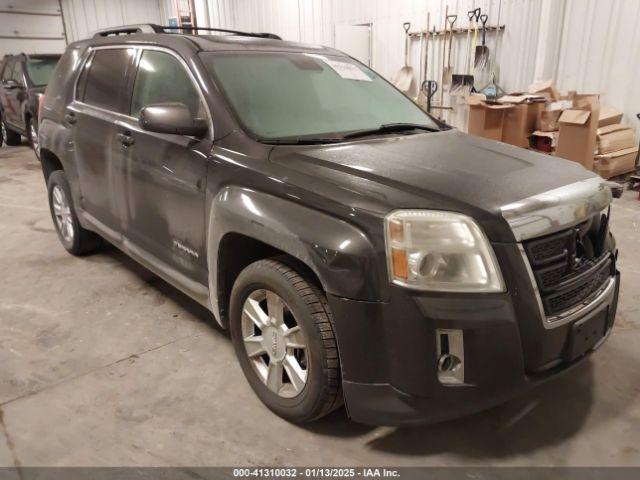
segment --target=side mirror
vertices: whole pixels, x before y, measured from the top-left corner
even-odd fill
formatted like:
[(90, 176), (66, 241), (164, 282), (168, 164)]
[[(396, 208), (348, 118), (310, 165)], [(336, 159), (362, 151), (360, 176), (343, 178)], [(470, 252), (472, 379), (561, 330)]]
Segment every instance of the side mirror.
[(203, 119), (193, 118), (187, 106), (181, 103), (159, 103), (145, 106), (142, 110), (139, 117), (139, 125), (145, 130), (160, 133), (200, 137), (205, 136), (208, 130), (208, 125), (207, 121)]
[(607, 181), (606, 184), (610, 189), (612, 193), (613, 198), (621, 198), (624, 190), (623, 186), (616, 182), (612, 181)]
[(4, 88), (8, 90), (16, 89), (16, 88), (20, 87), (20, 84), (16, 81), (12, 79), (7, 79), (2, 82)]

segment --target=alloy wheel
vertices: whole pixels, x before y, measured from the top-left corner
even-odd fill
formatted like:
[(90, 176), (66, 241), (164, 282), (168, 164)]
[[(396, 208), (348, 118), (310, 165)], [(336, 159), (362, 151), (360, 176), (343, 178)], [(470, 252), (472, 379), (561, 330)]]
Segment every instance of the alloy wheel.
[(58, 230), (65, 241), (69, 243), (73, 242), (74, 236), (74, 229), (70, 206), (66, 197), (64, 190), (58, 185), (54, 185), (52, 192), (52, 201), (54, 214)]
[(32, 123), (30, 126), (30, 133), (32, 145), (37, 156), (39, 157), (40, 153), (40, 148), (38, 139), (38, 135), (35, 127)]
[(255, 372), (269, 390), (284, 398), (296, 397), (305, 387), (308, 375), (309, 361), (307, 340), (292, 312), (283, 299), (272, 291), (261, 289), (252, 292), (244, 303), (241, 322), (242, 336), (246, 353)]

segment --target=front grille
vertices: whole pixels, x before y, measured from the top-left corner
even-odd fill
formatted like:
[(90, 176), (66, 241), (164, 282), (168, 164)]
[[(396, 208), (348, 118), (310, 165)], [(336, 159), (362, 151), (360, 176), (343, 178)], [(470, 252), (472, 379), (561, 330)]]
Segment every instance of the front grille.
[(543, 300), (543, 304), (546, 312), (550, 314), (557, 314), (562, 312), (587, 299), (590, 295), (598, 290), (610, 276), (611, 268), (611, 260), (607, 258), (603, 265), (592, 274), (588, 276), (584, 282), (580, 282), (575, 286), (561, 292), (546, 296)]
[(604, 234), (601, 229), (594, 227), (588, 223), (548, 236), (524, 242), (523, 245), (539, 290), (545, 315), (548, 317), (560, 314), (584, 301), (601, 288), (614, 271), (613, 260), (610, 252), (597, 253), (597, 247), (600, 243), (596, 237)]

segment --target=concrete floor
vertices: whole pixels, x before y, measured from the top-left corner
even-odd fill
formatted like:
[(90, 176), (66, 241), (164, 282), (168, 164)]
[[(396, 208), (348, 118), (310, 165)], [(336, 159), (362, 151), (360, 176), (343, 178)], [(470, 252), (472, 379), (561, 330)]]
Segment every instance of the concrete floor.
[(349, 421), (342, 410), (311, 426), (292, 426), (266, 410), (249, 388), (236, 361), (227, 334), (212, 324), (207, 311), (114, 249), (81, 259), (69, 256), (58, 242), (48, 211), (45, 188), (39, 164), (27, 147), (2, 147), (0, 157), (0, 465), (166, 466), (263, 465), (387, 465), (391, 466), (496, 465), (640, 465), (640, 336), (638, 310), (640, 303), (640, 203), (632, 191), (614, 203), (612, 223), (618, 239), (623, 282), (617, 324), (610, 339), (593, 358), (566, 376), (536, 389), (527, 398), (519, 398), (484, 413), (429, 427), (405, 429), (366, 427)]

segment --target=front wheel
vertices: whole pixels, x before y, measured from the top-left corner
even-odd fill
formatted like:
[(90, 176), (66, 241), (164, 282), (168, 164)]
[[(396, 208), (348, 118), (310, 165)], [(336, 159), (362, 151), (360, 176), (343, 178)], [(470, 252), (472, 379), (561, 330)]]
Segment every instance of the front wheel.
[(230, 330), (234, 347), (244, 373), (250, 385), (264, 404), (278, 415), (292, 422), (301, 423), (315, 420), (327, 414), (342, 404), (340, 367), (331, 314), (325, 295), (313, 282), (305, 278), (283, 258), (258, 261), (245, 268), (240, 274), (234, 285), (231, 297), (230, 320)]
[(29, 142), (35, 153), (37, 158), (40, 159), (40, 145), (39, 143), (37, 129), (32, 119), (28, 118), (26, 123)]

